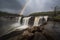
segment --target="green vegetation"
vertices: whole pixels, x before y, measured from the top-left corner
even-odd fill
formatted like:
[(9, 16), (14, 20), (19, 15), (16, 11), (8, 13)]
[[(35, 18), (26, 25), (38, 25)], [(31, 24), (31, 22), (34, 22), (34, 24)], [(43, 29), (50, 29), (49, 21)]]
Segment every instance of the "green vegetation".
[(5, 12), (0, 11), (0, 16), (19, 16), (21, 15), (11, 13)]
[(55, 19), (59, 20), (58, 19), (60, 20), (60, 16), (57, 16), (53, 18)]
[[(52, 11), (48, 12), (36, 12), (29, 15), (30, 16), (48, 16), (46, 15), (50, 16), (53, 16), (54, 14), (54, 12)], [(60, 13), (60, 11), (58, 11), (57, 10), (56, 15), (59, 15)]]

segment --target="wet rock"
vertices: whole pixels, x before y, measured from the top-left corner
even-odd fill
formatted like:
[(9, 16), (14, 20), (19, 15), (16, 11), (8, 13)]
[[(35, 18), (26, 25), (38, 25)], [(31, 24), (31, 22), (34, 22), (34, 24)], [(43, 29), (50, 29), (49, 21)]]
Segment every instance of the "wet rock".
[[(23, 31), (21, 31), (23, 32), (18, 34), (17, 32), (17, 35), (10, 38), (7, 40), (55, 40), (51, 37), (53, 36), (49, 33), (48, 32), (48, 31), (43, 30), (39, 27), (38, 27), (34, 26), (36, 27), (31, 27), (26, 29)], [(41, 29), (41, 30), (40, 31), (40, 29)]]

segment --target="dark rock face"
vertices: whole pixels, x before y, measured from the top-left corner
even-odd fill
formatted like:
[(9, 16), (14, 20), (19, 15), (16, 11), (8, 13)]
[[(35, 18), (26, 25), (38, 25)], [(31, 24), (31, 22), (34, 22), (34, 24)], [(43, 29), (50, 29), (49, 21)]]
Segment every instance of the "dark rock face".
[(31, 26), (33, 26), (35, 18), (36, 17), (31, 17), (29, 20), (28, 24)]
[(40, 30), (42, 28), (38, 27), (30, 27), (32, 28), (28, 28), (22, 31), (17, 31), (16, 29), (16, 31), (11, 33), (6, 36), (4, 36), (3, 35), (2, 40), (54, 40), (47, 31), (43, 30), (44, 29)]
[(44, 17), (38, 20), (40, 21), (38, 22), (39, 26), (43, 25), (47, 23)]
[(22, 15), (20, 23), (21, 25), (23, 23), (23, 19), (24, 17)]

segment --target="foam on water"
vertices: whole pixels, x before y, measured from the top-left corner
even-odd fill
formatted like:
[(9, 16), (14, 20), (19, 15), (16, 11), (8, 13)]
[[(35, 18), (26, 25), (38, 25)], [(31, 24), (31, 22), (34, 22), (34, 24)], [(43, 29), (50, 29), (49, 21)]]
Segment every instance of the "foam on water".
[(15, 23), (10, 26), (17, 27), (21, 26), (20, 21), (21, 21), (21, 17), (19, 17), (18, 22)]
[(28, 25), (23, 25), (21, 26), (16, 28), (16, 29), (23, 30), (29, 27)]
[(17, 29), (21, 30), (25, 29), (29, 27), (28, 25), (29, 19), (31, 17), (27, 17), (23, 18), (23, 25), (21, 25), (15, 29)]
[(38, 24), (40, 17), (35, 17), (34, 25), (32, 26), (38, 26)]
[(47, 21), (48, 20), (48, 16), (44, 16), (45, 20)]

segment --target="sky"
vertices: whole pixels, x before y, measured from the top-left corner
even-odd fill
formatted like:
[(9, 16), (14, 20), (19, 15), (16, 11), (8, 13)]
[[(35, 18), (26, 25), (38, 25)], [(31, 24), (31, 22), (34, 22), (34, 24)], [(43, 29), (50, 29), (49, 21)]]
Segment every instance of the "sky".
[[(45, 12), (45, 11), (53, 11), (55, 6), (60, 6), (60, 0), (29, 0), (29, 1), (28, 0), (0, 0), (0, 11), (6, 11), (6, 12), (16, 13), (19, 14), (22, 11), (23, 13), (22, 13), (23, 15), (28, 15), (34, 12)], [(21, 10), (24, 8), (24, 11)], [(26, 5), (27, 2), (29, 3)], [(26, 5), (26, 6), (25, 6)], [(25, 8), (24, 7), (25, 7)]]
[(19, 13), (22, 9), (27, 1), (25, 0), (0, 0), (0, 11), (3, 11), (13, 13)]

